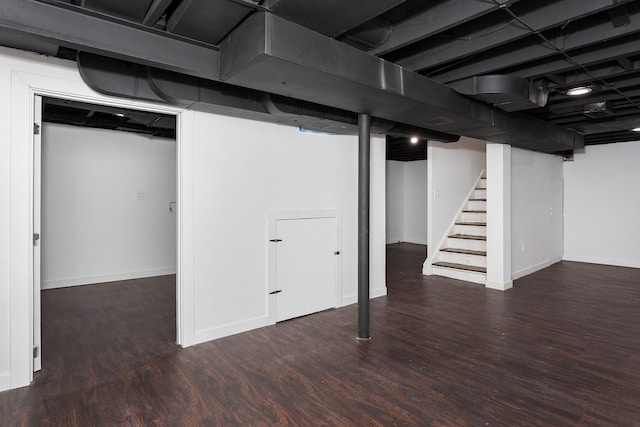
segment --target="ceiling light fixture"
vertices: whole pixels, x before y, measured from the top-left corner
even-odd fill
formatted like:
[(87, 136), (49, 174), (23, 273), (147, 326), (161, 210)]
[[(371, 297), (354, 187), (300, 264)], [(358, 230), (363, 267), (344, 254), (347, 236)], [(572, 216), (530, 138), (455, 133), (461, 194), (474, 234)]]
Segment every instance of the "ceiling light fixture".
[(640, 132), (640, 127), (636, 127), (636, 128), (631, 129), (632, 132)]
[(118, 117), (122, 117), (121, 118), (125, 116), (123, 113), (118, 113), (114, 114)]
[(592, 92), (593, 91), (592, 87), (588, 86), (579, 86), (567, 90), (567, 95), (572, 96), (576, 96), (588, 94)]
[(419, 137), (414, 137), (416, 136), (410, 138), (410, 142), (413, 144), (417, 144), (419, 139), (417, 138)]

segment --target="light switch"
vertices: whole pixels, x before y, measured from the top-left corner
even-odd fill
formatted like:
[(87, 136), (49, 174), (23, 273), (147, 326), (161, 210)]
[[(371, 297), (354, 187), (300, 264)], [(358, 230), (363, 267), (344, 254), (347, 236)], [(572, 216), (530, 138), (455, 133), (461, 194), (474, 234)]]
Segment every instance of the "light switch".
[(169, 212), (171, 213), (175, 213), (177, 207), (176, 202), (172, 201), (169, 204)]

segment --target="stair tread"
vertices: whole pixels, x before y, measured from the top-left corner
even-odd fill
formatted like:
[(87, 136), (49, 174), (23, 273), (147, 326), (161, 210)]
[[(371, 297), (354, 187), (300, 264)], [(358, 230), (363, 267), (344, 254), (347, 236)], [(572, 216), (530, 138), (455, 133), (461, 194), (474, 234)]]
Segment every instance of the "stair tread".
[(462, 270), (480, 273), (486, 273), (486, 268), (484, 267), (472, 266), (461, 264), (446, 262), (437, 262), (432, 264), (433, 266), (449, 268), (453, 269)]
[(456, 222), (455, 225), (459, 225), (474, 226), (486, 226), (486, 222)]
[(482, 240), (486, 241), (486, 236), (471, 235), (461, 234), (453, 234), (448, 236), (450, 238), (455, 238), (471, 240)]
[(486, 251), (482, 251), (472, 250), (457, 248), (444, 248), (440, 251), (452, 253), (456, 253), (470, 255), (486, 256)]
[(466, 213), (486, 213), (486, 210), (464, 210), (461, 212)]
[(469, 201), (485, 201), (486, 203), (487, 199), (485, 198), (470, 198)]
[(485, 190), (488, 188), (484, 187), (478, 187), (474, 188), (474, 190)]

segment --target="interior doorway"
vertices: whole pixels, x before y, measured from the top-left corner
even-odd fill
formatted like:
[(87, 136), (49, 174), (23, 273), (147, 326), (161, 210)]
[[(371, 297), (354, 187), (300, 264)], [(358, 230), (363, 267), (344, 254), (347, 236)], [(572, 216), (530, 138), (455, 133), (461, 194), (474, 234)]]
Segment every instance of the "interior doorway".
[(414, 251), (423, 252), (423, 260), (403, 267), (412, 270), (420, 270), (427, 253), (427, 228), (428, 220), (427, 215), (428, 185), (427, 140), (415, 137), (393, 138), (387, 136), (386, 187), (386, 240), (388, 257), (400, 257), (406, 252), (406, 248), (411, 247), (411, 254), (407, 257), (412, 258)]
[(101, 283), (114, 282), (135, 286), (135, 280), (164, 276), (163, 283), (169, 278), (173, 284), (173, 321), (177, 328), (171, 330), (177, 336), (179, 317), (175, 314), (176, 299), (179, 289), (176, 279), (178, 236), (177, 152), (176, 115), (130, 109), (55, 98), (43, 98), (37, 95), (34, 99), (34, 156), (33, 227), (34, 231), (33, 278), (33, 314), (34, 372), (40, 369), (47, 350), (42, 346), (41, 291)]

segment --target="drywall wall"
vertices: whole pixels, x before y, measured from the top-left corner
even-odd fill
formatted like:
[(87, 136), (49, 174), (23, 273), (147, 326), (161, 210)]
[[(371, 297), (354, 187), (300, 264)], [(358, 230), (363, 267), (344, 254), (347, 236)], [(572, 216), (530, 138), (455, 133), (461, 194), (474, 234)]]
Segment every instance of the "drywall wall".
[(430, 263), (433, 255), (447, 234), (456, 216), (486, 165), (486, 142), (474, 139), (463, 137), (456, 143), (442, 143), (429, 141), (427, 154), (428, 192), (427, 208), (428, 212), (428, 229), (427, 236), (428, 240), (427, 257), (423, 270), (424, 274), (431, 274)]
[(564, 259), (569, 260), (640, 268), (640, 252), (637, 245), (640, 240), (640, 229), (636, 224), (640, 207), (640, 200), (638, 186), (640, 182), (640, 169), (637, 164), (640, 157), (640, 141), (586, 147), (584, 152), (575, 153), (573, 162), (564, 162), (565, 195), (564, 199), (565, 209)]
[(169, 212), (169, 203), (176, 200), (176, 143), (172, 140), (124, 132), (47, 123), (42, 125), (42, 169), (41, 286), (45, 289), (176, 273), (176, 212)]
[(404, 237), (403, 241), (413, 243), (427, 245), (427, 160), (417, 161), (405, 162), (405, 185), (404, 208)]
[(511, 184), (512, 210), (511, 225), (512, 247), (512, 278), (515, 279), (534, 272), (561, 260), (562, 256), (562, 208), (563, 162), (561, 157), (512, 147)]
[[(0, 117), (0, 251), (0, 390), (28, 385), (32, 375), (31, 310), (32, 239), (31, 202), (33, 93), (111, 104), (124, 108), (147, 109), (178, 116), (177, 160), (178, 190), (178, 248), (177, 342), (184, 346), (266, 325), (267, 287), (266, 251), (267, 245), (267, 210), (342, 209), (343, 304), (355, 303), (357, 292), (357, 138), (299, 133), (298, 129), (177, 109), (172, 107), (99, 95), (86, 86), (80, 77), (75, 63), (0, 47)], [(371, 257), (371, 297), (385, 295), (385, 138), (377, 137), (372, 139), (371, 156)]]
[[(266, 232), (267, 216), (270, 211), (299, 211), (326, 209), (341, 209), (343, 217), (342, 243), (343, 303), (355, 302), (357, 277), (357, 193), (357, 138), (352, 136), (332, 136), (301, 132), (295, 128), (200, 113), (194, 113), (194, 226), (197, 230), (194, 243), (195, 299), (195, 341), (200, 342), (263, 325), (267, 322), (267, 282), (266, 278), (268, 241)], [(371, 222), (373, 247), (381, 246), (384, 252), (384, 138), (376, 138), (372, 144), (372, 215)], [(380, 271), (373, 271), (372, 296), (386, 293), (384, 282), (384, 253), (372, 250), (372, 266)], [(376, 195), (376, 188), (380, 188), (381, 196)]]
[(387, 199), (386, 203), (387, 211), (387, 243), (407, 242), (426, 245), (427, 241), (427, 160), (406, 162), (387, 161)]
[(485, 287), (505, 291), (513, 286), (512, 276), (511, 247), (511, 176), (512, 160), (511, 155), (512, 147), (506, 144), (486, 143), (486, 176), (492, 178), (486, 180), (487, 198), (486, 221), (487, 238), (486, 245), (486, 257), (487, 265)]
[(404, 241), (405, 237), (404, 229), (405, 221), (405, 162), (387, 160), (386, 165), (386, 243), (396, 243)]

